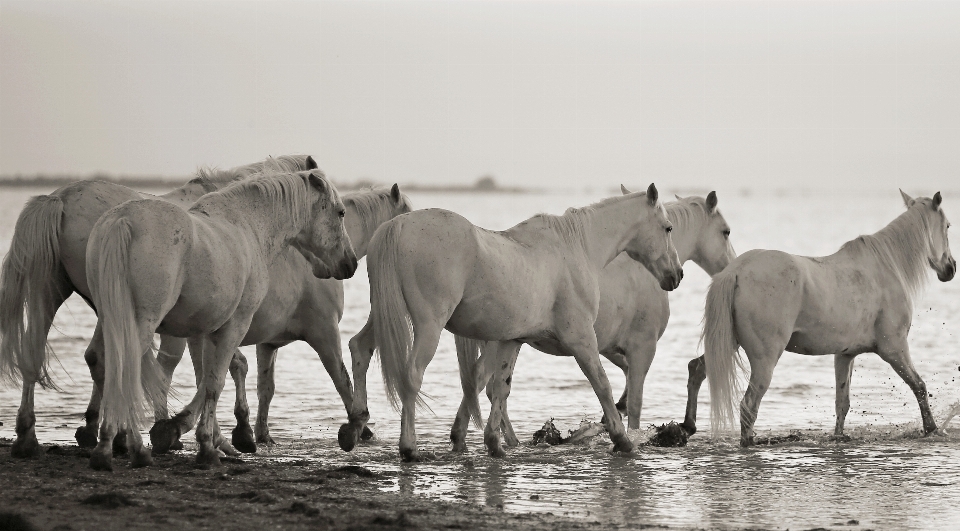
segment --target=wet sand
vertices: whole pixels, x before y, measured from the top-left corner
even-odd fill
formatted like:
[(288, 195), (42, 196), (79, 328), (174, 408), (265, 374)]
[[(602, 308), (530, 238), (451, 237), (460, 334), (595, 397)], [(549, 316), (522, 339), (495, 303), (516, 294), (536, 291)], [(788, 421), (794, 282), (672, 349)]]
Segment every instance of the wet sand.
[(478, 505), (437, 501), (409, 494), (381, 492), (375, 485), (384, 473), (357, 466), (325, 467), (309, 460), (273, 461), (246, 461), (241, 458), (225, 458), (221, 468), (203, 470), (195, 466), (192, 451), (154, 457), (156, 466), (131, 470), (124, 456), (116, 456), (114, 472), (95, 472), (88, 467), (89, 451), (75, 446), (45, 446), (45, 455), (31, 459), (13, 459), (9, 453), (10, 440), (0, 440), (0, 528), (50, 530), (191, 529), (330, 529), (334, 530), (437, 529), (482, 529), (501, 530), (528, 529), (583, 530), (620, 528), (606, 523), (541, 514), (512, 514)]

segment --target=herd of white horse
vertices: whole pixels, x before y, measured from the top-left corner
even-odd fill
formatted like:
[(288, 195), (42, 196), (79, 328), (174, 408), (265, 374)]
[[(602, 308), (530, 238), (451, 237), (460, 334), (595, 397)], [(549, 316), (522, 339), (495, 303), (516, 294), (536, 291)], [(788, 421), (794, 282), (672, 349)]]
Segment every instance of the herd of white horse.
[[(702, 339), (705, 355), (690, 361), (685, 433), (695, 433), (697, 396), (704, 378), (710, 380), (712, 433), (718, 434), (733, 422), (738, 396), (742, 446), (752, 445), (758, 408), (782, 352), (836, 356), (836, 434), (841, 435), (849, 405), (849, 384), (855, 355), (873, 351), (891, 365), (917, 396), (925, 435), (937, 431), (923, 381), (912, 364), (907, 341), (915, 299), (931, 267), (942, 282), (956, 275), (940, 194), (914, 199), (902, 193), (906, 211), (876, 233), (851, 240), (829, 257), (804, 257), (771, 250), (754, 250), (737, 257), (715, 193), (662, 204), (655, 186), (555, 215), (539, 214), (501, 233), (480, 228), (453, 212), (440, 209), (415, 210), (396, 186), (341, 195), (309, 156), (283, 156), (228, 170), (201, 170), (193, 181), (158, 197), (106, 182), (80, 181), (29, 201), (19, 216), (0, 278), (0, 379), (23, 385), (12, 456), (29, 457), (41, 452), (35, 432), (34, 387), (53, 388), (47, 337), (57, 309), (76, 292), (97, 312), (98, 324), (85, 356), (94, 384), (85, 425), (76, 431), (78, 445), (93, 448), (90, 463), (94, 469), (111, 470), (114, 452), (129, 451), (132, 467), (151, 465), (153, 454), (181, 448), (180, 435), (196, 428), (199, 464), (217, 466), (223, 453), (255, 452), (258, 444), (272, 444), (267, 415), (274, 390), (273, 371), (279, 347), (303, 339), (317, 352), (343, 402), (349, 420), (339, 428), (339, 445), (347, 452), (369, 437), (366, 376), (372, 357), (379, 350), (387, 398), (401, 411), (400, 456), (405, 461), (419, 461), (414, 420), (423, 376), (444, 329), (455, 334), (463, 396), (450, 436), (455, 450), (463, 452), (468, 422), (483, 427), (478, 396), (485, 386), (491, 407), (483, 432), (488, 454), (503, 457), (505, 447), (519, 444), (505, 409), (521, 344), (555, 355), (574, 357), (598, 397), (615, 453), (634, 450), (620, 416), (627, 415), (629, 429), (639, 428), (644, 381), (670, 314), (667, 292), (679, 287), (683, 263), (691, 259), (713, 277), (707, 296)], [(367, 254), (371, 312), (365, 327), (350, 341), (353, 380), (342, 360), (339, 325), (344, 303), (342, 282)], [(166, 408), (172, 373), (189, 345), (198, 391), (182, 411), (171, 417)], [(216, 406), (228, 372), (236, 382), (236, 426), (228, 442), (217, 424)], [(250, 425), (244, 384), (248, 363), (237, 347), (256, 344), (259, 408), (254, 430)], [(626, 373), (627, 386), (617, 403), (599, 358), (601, 353)], [(741, 348), (749, 363), (749, 385), (740, 390)], [(152, 414), (151, 450), (144, 445), (139, 432)]]

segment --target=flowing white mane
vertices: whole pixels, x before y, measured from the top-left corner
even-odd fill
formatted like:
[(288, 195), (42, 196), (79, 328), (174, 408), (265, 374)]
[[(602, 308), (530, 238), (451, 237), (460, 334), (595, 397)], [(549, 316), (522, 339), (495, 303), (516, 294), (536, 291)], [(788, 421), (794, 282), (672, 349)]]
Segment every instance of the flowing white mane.
[[(201, 211), (208, 205), (217, 204), (234, 204), (233, 208), (243, 208), (249, 204), (268, 202), (272, 218), (277, 220), (285, 218), (294, 226), (302, 226), (310, 216), (311, 206), (307, 186), (303, 178), (295, 173), (275, 173), (267, 171), (255, 178), (235, 183), (221, 190), (203, 196), (191, 209)], [(321, 175), (320, 169), (312, 171)]]
[(224, 170), (210, 167), (199, 168), (195, 178), (188, 181), (185, 185), (199, 185), (207, 193), (218, 190), (234, 182), (246, 179), (269, 172), (295, 172), (308, 169), (306, 165), (307, 155), (285, 155), (277, 157), (269, 157), (265, 160)]
[[(615, 196), (603, 199), (585, 207), (577, 208), (568, 208), (563, 215), (559, 216), (543, 213), (536, 215), (531, 219), (540, 219), (563, 239), (570, 242), (583, 244), (584, 240), (584, 223), (593, 213), (606, 206), (624, 201), (632, 196)], [(646, 196), (645, 192), (640, 195)]]
[[(345, 204), (353, 204), (360, 220), (361, 226), (365, 234), (372, 235), (382, 222), (394, 216), (393, 201), (390, 187), (378, 187), (347, 193), (342, 198)], [(412, 209), (407, 196), (401, 193), (401, 207), (408, 211)]]
[(841, 249), (858, 246), (875, 256), (879, 263), (889, 269), (900, 282), (913, 301), (926, 284), (930, 236), (930, 229), (922, 209), (930, 207), (919, 200), (916, 205), (912, 206), (882, 229), (874, 234), (861, 236), (844, 244)]

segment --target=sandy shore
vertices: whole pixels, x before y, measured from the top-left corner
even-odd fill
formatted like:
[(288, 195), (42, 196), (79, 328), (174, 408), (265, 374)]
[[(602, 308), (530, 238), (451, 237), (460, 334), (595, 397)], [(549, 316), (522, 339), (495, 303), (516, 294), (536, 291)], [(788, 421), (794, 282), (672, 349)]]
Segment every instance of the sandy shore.
[(192, 452), (155, 457), (156, 466), (132, 470), (124, 457), (118, 456), (114, 472), (95, 472), (88, 467), (88, 452), (75, 446), (45, 446), (46, 454), (34, 459), (13, 459), (9, 454), (9, 440), (0, 441), (0, 529), (93, 530), (150, 529), (332, 529), (336, 530), (429, 529), (612, 529), (614, 525), (549, 515), (509, 514), (501, 510), (465, 503), (448, 503), (400, 493), (383, 493), (374, 486), (381, 474), (356, 466), (327, 468), (308, 460), (280, 462), (250, 462), (228, 457), (220, 469), (202, 470), (194, 465)]

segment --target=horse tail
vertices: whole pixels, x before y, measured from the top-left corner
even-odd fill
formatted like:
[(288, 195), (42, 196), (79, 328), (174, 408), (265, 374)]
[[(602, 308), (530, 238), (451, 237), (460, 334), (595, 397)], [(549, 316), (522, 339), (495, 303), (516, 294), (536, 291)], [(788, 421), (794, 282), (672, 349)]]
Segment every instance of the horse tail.
[[(132, 293), (128, 278), (129, 249), (131, 238), (131, 222), (126, 218), (110, 216), (97, 230), (102, 236), (96, 249), (88, 248), (87, 259), (88, 282), (95, 305), (98, 309), (103, 331), (105, 378), (101, 410), (103, 422), (121, 428), (139, 429), (154, 410), (153, 405), (165, 399), (163, 374), (151, 348), (145, 348), (141, 343), (140, 332), (136, 319)], [(91, 259), (95, 251), (98, 264), (94, 264)]]
[(743, 363), (739, 353), (739, 345), (734, 326), (734, 296), (737, 285), (737, 277), (736, 272), (722, 272), (713, 278), (707, 294), (701, 342), (704, 346), (704, 355), (711, 396), (711, 425), (714, 437), (718, 437), (721, 430), (734, 424), (737, 397), (741, 395), (737, 369), (743, 370)]
[(9, 249), (0, 272), (0, 381), (16, 383), (24, 379), (37, 382), (42, 388), (57, 389), (49, 373), (49, 357), (54, 355), (47, 345), (47, 324), (55, 312), (56, 297), (61, 296), (54, 280), (60, 273), (60, 230), (64, 206), (61, 198), (54, 195), (43, 195), (30, 198), (18, 217)]
[(368, 271), (371, 299), (371, 317), (373, 321), (377, 348), (380, 354), (381, 368), (387, 397), (395, 410), (401, 411), (400, 398), (416, 394), (418, 404), (423, 402), (413, 384), (413, 370), (410, 361), (413, 330), (411, 320), (400, 282), (398, 271), (398, 252), (401, 222), (395, 220), (384, 224), (374, 233), (368, 252)]
[(459, 364), (461, 383), (464, 395), (464, 402), (476, 428), (481, 430), (483, 423), (478, 398), (479, 391), (476, 384), (477, 363), (480, 353), (480, 347), (483, 341), (471, 339), (456, 335), (455, 340)]

